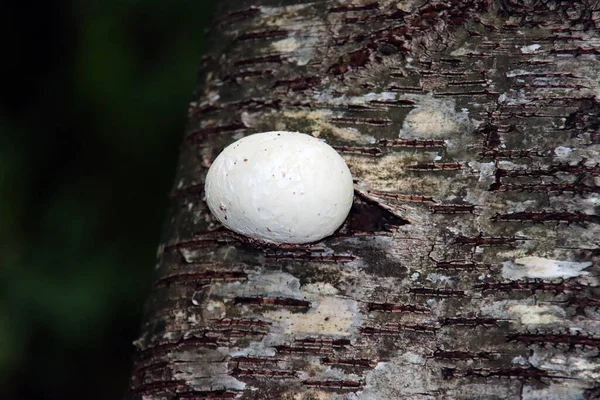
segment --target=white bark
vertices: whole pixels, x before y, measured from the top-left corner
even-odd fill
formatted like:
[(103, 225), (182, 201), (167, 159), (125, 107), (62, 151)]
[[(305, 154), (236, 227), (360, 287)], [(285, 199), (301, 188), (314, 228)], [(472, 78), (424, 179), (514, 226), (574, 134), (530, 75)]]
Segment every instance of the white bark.
[[(141, 335), (131, 385), (132, 394), (143, 399), (591, 399), (600, 396), (599, 250), (600, 126), (599, 4), (592, 1), (461, 0), (449, 1), (320, 1), (281, 5), (273, 0), (224, 2), (211, 35), (212, 51), (206, 56), (202, 86), (190, 108), (189, 130), (184, 142), (171, 212), (159, 254), (158, 276)], [(337, 234), (312, 245), (269, 246), (250, 241), (217, 227), (202, 198), (203, 179), (211, 162), (224, 146), (243, 135), (270, 130), (304, 131), (326, 139), (344, 156), (356, 180), (356, 199), (350, 218)]]

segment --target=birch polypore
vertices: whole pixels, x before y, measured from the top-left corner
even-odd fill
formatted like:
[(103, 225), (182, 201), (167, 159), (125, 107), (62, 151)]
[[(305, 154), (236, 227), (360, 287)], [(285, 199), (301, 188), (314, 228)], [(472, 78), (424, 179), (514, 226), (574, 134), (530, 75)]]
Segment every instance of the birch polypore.
[(314, 242), (330, 235), (344, 222), (351, 208), (353, 199), (353, 181), (346, 163), (336, 151), (322, 140), (297, 132), (273, 131), (248, 136), (231, 144), (216, 158), (207, 175), (205, 189), (207, 203), (214, 216), (226, 227), (235, 232), (252, 238), (275, 243), (303, 243)]

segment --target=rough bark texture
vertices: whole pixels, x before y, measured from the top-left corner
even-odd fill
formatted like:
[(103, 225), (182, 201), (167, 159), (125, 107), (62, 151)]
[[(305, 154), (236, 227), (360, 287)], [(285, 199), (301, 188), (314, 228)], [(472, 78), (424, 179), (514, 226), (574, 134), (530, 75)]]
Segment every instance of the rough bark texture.
[[(158, 258), (156, 286), (148, 306), (131, 381), (132, 396), (148, 399), (600, 399), (599, 223), (600, 187), (600, 7), (597, 1), (508, 0), (388, 1), (339, 1), (224, 0), (210, 35), (211, 51), (205, 58), (201, 86), (189, 110), (189, 129), (184, 141), (172, 206)], [(268, 130), (308, 131), (335, 146), (346, 160), (356, 180), (356, 202), (348, 221), (334, 236), (312, 245), (278, 247), (250, 241), (218, 227), (203, 201), (203, 178), (212, 160), (229, 143), (245, 135)]]

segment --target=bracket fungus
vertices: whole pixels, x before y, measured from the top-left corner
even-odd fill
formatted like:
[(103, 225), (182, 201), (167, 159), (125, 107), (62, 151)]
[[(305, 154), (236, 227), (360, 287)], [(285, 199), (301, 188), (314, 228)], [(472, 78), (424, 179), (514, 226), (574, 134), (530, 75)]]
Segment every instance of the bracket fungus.
[(267, 242), (299, 244), (314, 242), (330, 235), (345, 221), (353, 202), (353, 178), (343, 158), (330, 146), (320, 139), (299, 132), (273, 131), (250, 135), (231, 144), (220, 153), (211, 166), (206, 177), (205, 190), (206, 201), (213, 215), (227, 228), (239, 234)]

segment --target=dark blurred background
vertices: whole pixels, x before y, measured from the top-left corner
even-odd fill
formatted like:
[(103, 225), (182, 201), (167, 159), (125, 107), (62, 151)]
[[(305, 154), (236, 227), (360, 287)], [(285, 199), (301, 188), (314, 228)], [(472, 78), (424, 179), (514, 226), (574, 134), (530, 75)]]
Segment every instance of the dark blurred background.
[(122, 399), (127, 383), (133, 347), (131, 343), (138, 335), (143, 303), (150, 290), (156, 250), (172, 184), (178, 152), (185, 125), (187, 104), (195, 87), (203, 37), (213, 6), (213, 0), (107, 0), (72, 2), (26, 2), (2, 3), (0, 14), (0, 399)]

